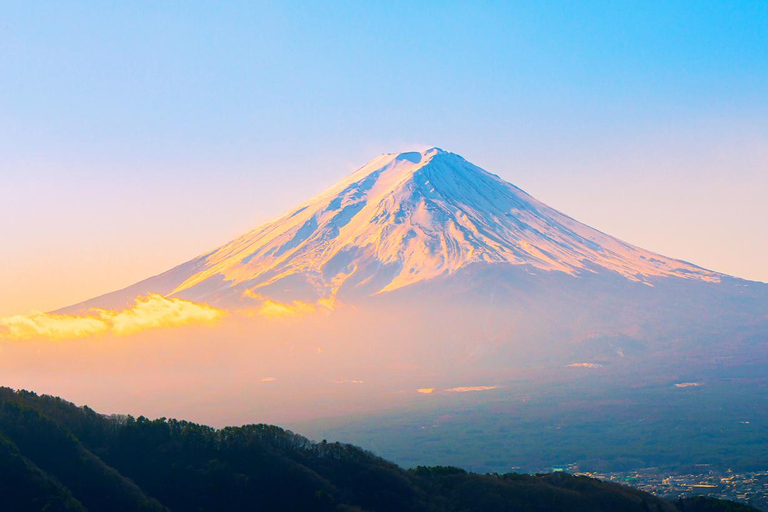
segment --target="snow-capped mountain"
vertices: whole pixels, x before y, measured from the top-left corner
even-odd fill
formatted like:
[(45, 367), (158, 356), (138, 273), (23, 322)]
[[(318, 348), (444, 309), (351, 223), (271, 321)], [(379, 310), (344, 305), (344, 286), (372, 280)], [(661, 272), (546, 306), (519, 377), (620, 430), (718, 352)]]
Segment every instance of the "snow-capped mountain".
[(283, 300), (348, 300), (379, 295), (440, 277), (449, 276), (477, 264), (492, 264), (567, 275), (611, 274), (632, 282), (652, 285), (652, 279), (670, 277), (716, 284), (723, 275), (631, 245), (581, 223), (540, 202), (513, 185), (450, 152), (435, 147), (425, 151), (382, 155), (372, 160), (337, 185), (278, 218), (203, 256), (128, 288), (73, 307), (117, 307), (148, 291), (219, 305), (275, 296)]

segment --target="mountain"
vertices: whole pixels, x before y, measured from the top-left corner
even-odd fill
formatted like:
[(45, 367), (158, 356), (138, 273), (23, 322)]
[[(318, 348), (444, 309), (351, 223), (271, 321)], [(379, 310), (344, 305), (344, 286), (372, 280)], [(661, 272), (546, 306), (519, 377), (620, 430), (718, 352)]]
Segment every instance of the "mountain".
[(575, 277), (593, 273), (613, 273), (633, 282), (651, 285), (651, 278), (670, 277), (717, 284), (724, 275), (633, 246), (580, 223), (533, 198), (525, 192), (452, 153), (434, 148), (425, 151), (382, 155), (369, 162), (339, 184), (284, 215), (215, 250), (141, 283), (78, 305), (66, 311), (93, 307), (119, 307), (148, 292), (215, 304), (233, 305), (264, 297), (315, 302), (350, 301), (381, 294), (440, 277), (449, 276), (477, 264), (523, 267), (533, 272), (556, 272)]
[[(508, 379), (515, 368), (617, 369), (620, 377), (656, 374), (665, 366), (665, 378), (679, 378), (680, 368), (722, 372), (748, 361), (768, 360), (768, 285), (735, 278), (645, 250), (591, 228), (546, 205), (511, 184), (452, 153), (434, 148), (425, 151), (380, 155), (334, 187), (276, 219), (211, 252), (127, 288), (61, 310), (73, 314), (95, 307), (118, 308), (129, 306), (138, 296), (154, 293), (235, 310), (257, 308), (272, 301), (328, 310), (351, 304), (356, 314), (336, 315), (333, 323), (310, 333), (321, 347), (353, 333), (358, 342), (343, 349), (356, 355), (354, 369), (364, 373), (362, 361), (369, 360), (376, 371), (388, 360), (397, 368), (410, 367), (435, 379)], [(703, 374), (694, 372), (690, 378), (697, 381)]]
[(664, 512), (749, 512), (757, 509), (731, 502), (699, 497), (671, 502), (631, 488), (587, 478), (558, 473), (541, 475), (476, 475), (454, 467), (421, 467), (407, 471), (355, 446), (325, 442), (317, 443), (277, 427), (262, 424), (218, 429), (184, 421), (124, 416), (103, 416), (86, 407), (80, 408), (58, 398), (0, 387), (0, 488), (5, 512), (190, 511), (247, 510), (341, 512), (446, 512), (541, 511), (642, 512), (650, 510)]

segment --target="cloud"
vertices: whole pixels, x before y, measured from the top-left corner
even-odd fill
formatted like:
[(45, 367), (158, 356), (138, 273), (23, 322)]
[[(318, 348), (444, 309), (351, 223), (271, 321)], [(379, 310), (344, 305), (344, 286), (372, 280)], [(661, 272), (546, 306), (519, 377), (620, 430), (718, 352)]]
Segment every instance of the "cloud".
[[(594, 363), (583, 362), (580, 362), (576, 363), (572, 363), (565, 366), (565, 367), (570, 368), (602, 368), (603, 366), (602, 364)], [(623, 358), (623, 353), (622, 356)]]
[(697, 382), (682, 382), (680, 383), (676, 383), (674, 386), (677, 388), (681, 388), (698, 387), (702, 385), (701, 383)]
[(321, 299), (314, 304), (298, 300), (288, 303), (273, 300), (251, 290), (247, 290), (242, 294), (245, 297), (262, 301), (258, 307), (239, 311), (240, 313), (249, 316), (259, 316), (269, 318), (279, 318), (288, 317), (311, 313), (318, 311), (322, 311), (326, 312), (335, 308), (335, 299), (331, 298), (327, 298)]
[[(464, 387), (458, 387), (443, 389), (436, 392), (459, 393), (477, 392), (488, 391), (502, 388), (500, 386), (468, 386)], [(430, 388), (423, 388), (417, 389), (417, 393), (427, 394), (431, 394), (435, 393), (436, 389), (432, 387)]]
[(146, 297), (138, 298), (132, 307), (122, 310), (93, 309), (82, 315), (68, 315), (36, 312), (26, 315), (17, 315), (0, 319), (0, 338), (21, 339), (45, 338), (50, 339), (65, 339), (78, 338), (107, 333), (126, 335), (154, 328), (165, 327), (173, 327), (190, 324), (211, 323), (225, 315), (224, 311), (213, 307), (176, 298), (168, 298), (155, 294), (151, 294)]
[(77, 338), (103, 333), (109, 330), (109, 325), (100, 318), (53, 314), (37, 312), (26, 315), (17, 315), (0, 319), (0, 337), (15, 339), (48, 338), (54, 339)]
[[(215, 308), (206, 304), (193, 302), (176, 298), (167, 298), (158, 294), (150, 294), (146, 296), (137, 298), (131, 307), (120, 310), (109, 310), (96, 308), (77, 315), (36, 312), (28, 314), (0, 318), (0, 339), (72, 339), (104, 334), (127, 335), (155, 328), (174, 327), (190, 324), (206, 324), (213, 323), (229, 313), (227, 310)], [(257, 306), (236, 311), (239, 315), (272, 319), (296, 316), (319, 312), (328, 312), (336, 306), (332, 299), (323, 299), (313, 304), (301, 301), (286, 303), (276, 301), (248, 291), (243, 295), (262, 301)]]
[(457, 387), (444, 390), (447, 392), (456, 393), (477, 392), (498, 389), (501, 387), (499, 386), (471, 386), (467, 387)]
[(257, 313), (261, 316), (272, 318), (285, 317), (314, 312), (316, 308), (312, 305), (301, 301), (297, 301), (290, 303), (283, 303), (271, 300), (267, 300), (258, 308)]

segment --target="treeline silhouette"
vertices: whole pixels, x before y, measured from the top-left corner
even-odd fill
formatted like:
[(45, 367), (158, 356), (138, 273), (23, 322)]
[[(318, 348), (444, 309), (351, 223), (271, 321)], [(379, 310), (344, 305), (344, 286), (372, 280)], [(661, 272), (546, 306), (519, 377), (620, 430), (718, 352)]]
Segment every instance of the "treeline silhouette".
[(353, 445), (312, 441), (278, 427), (260, 424), (218, 429), (185, 421), (101, 415), (87, 407), (80, 407), (59, 398), (0, 387), (0, 508), (3, 512), (132, 511), (218, 512), (225, 511), (412, 512), (572, 511), (577, 512), (707, 512), (756, 510), (736, 503), (707, 499), (695, 499), (671, 502), (628, 487), (560, 473), (541, 475), (481, 475), (450, 467), (421, 467), (407, 471)]

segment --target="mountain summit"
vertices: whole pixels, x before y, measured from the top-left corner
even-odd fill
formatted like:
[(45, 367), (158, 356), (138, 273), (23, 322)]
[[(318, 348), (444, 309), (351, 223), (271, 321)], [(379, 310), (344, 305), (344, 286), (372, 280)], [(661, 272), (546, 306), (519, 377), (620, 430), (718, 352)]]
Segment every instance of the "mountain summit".
[(492, 264), (524, 266), (532, 271), (557, 272), (577, 276), (587, 273), (613, 273), (632, 281), (649, 284), (652, 278), (671, 277), (710, 282), (720, 281), (721, 274), (647, 251), (600, 232), (549, 207), (513, 185), (454, 154), (437, 148), (424, 151), (380, 155), (357, 170), (342, 182), (282, 216), (205, 255), (127, 289), (78, 305), (115, 307), (149, 292), (214, 303), (229, 303), (247, 297), (278, 297), (282, 299), (328, 300), (376, 295), (456, 272), (473, 264)]

